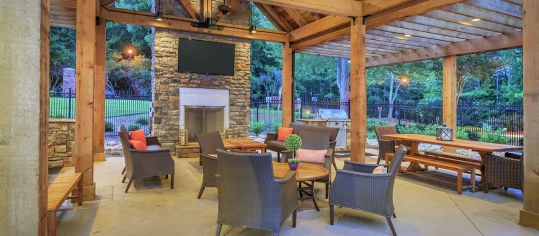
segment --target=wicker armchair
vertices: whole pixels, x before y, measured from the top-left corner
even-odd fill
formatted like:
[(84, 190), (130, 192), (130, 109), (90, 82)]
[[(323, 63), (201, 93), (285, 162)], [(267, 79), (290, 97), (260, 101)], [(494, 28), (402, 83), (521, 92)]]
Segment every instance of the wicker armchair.
[[(484, 163), (485, 179), (485, 183), (506, 188), (522, 189), (524, 173), (523, 168), (523, 156), (518, 155), (511, 153), (506, 153), (506, 156), (488, 155), (485, 158)], [(488, 191), (488, 187), (484, 187), (486, 193)]]
[(391, 220), (391, 216), (395, 217), (393, 201), (393, 188), (396, 175), (400, 166), (401, 162), (407, 151), (404, 146), (400, 146), (397, 151), (394, 161), (392, 161), (387, 174), (372, 174), (372, 171), (379, 165), (369, 164), (362, 164), (346, 161), (343, 169), (337, 171), (336, 177), (330, 189), (330, 197), (329, 201), (330, 211), (330, 224), (334, 225), (334, 206), (336, 205), (365, 211), (384, 216), (387, 220), (394, 236), (397, 235)]
[(215, 176), (217, 173), (217, 149), (224, 149), (224, 145), (221, 137), (218, 132), (211, 132), (213, 133), (200, 134), (196, 136), (198, 140), (200, 148), (200, 163), (202, 164), (203, 172), (203, 179), (199, 193), (197, 198), (200, 199), (206, 187), (217, 187)]
[(238, 153), (218, 150), (218, 173), (217, 177), (218, 191), (218, 214), (216, 235), (219, 235), (223, 224), (272, 231), (274, 235), (278, 235), (283, 222), (292, 214), (292, 224), (295, 228), (296, 221), (298, 196), (296, 185), (295, 172), (291, 171), (286, 176), (281, 179), (274, 179), (271, 154), (267, 153), (260, 154), (254, 153)]
[(385, 159), (385, 154), (388, 153), (393, 153), (395, 152), (396, 142), (393, 140), (389, 140), (381, 138), (385, 135), (392, 134), (397, 134), (397, 130), (395, 126), (375, 126), (375, 132), (376, 134), (379, 147), (379, 152), (377, 162), (378, 165), (380, 162), (380, 160)]
[(126, 171), (122, 183), (125, 182), (126, 178), (130, 178), (125, 191), (127, 193), (132, 183), (136, 179), (165, 175), (167, 178), (170, 174), (171, 186), (172, 190), (174, 187), (174, 177), (175, 169), (174, 162), (168, 149), (158, 148), (154, 148), (147, 150), (138, 150), (132, 149), (129, 143), (129, 136), (127, 130), (124, 125), (121, 125), (119, 134), (122, 145), (126, 167)]
[[(317, 180), (315, 181), (325, 183), (326, 200), (329, 196), (329, 187), (331, 183), (331, 166), (335, 163), (333, 150), (331, 146), (335, 141), (331, 142), (329, 141), (330, 135), (328, 132), (318, 131), (306, 131), (302, 133), (302, 149), (320, 150), (327, 149), (327, 152), (325, 156), (325, 161), (323, 164), (319, 163), (310, 163), (323, 166), (328, 169), (330, 174), (325, 178)], [(288, 151), (281, 151), (285, 162), (288, 162), (288, 158), (292, 158), (292, 152)], [(299, 185), (301, 188), (301, 181)]]

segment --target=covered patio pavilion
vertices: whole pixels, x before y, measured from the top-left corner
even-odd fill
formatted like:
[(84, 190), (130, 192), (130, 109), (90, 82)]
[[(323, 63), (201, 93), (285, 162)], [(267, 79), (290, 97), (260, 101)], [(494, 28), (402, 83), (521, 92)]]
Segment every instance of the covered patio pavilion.
[[(253, 1), (278, 30), (259, 29), (254, 34), (248, 27), (216, 21), (216, 28), (199, 28), (191, 25), (201, 17), (190, 0), (179, 0), (188, 16), (164, 15), (161, 21), (157, 21), (154, 13), (139, 12), (111, 7), (114, 1), (84, 0), (9, 1), (2, 3), (1, 11), (3, 32), (9, 32), (0, 36), (3, 47), (1, 69), (4, 97), (0, 103), (6, 114), (0, 119), (4, 131), (0, 139), (1, 155), (0, 167), (1, 179), (0, 209), (6, 209), (0, 220), (0, 227), (6, 235), (47, 235), (47, 191), (48, 181), (47, 158), (47, 139), (49, 92), (49, 26), (75, 27), (77, 31), (76, 71), (77, 77), (76, 139), (77, 159), (75, 172), (83, 174), (84, 200), (94, 200), (97, 194), (94, 173), (94, 161), (104, 160), (105, 58), (106, 21), (235, 38), (271, 41), (283, 43), (282, 66), (282, 115), (283, 127), (293, 122), (294, 52), (350, 58), (351, 161), (366, 163), (366, 67), (377, 66), (443, 57), (443, 122), (456, 129), (456, 75), (457, 71), (456, 56), (519, 47), (523, 47), (524, 75), (524, 198), (519, 220), (520, 225), (539, 228), (539, 53), (539, 0), (353, 0), (324, 1), (258, 0)], [(200, 233), (192, 229), (177, 229), (169, 228), (170, 232)], [(200, 5), (209, 4), (205, 9), (211, 9), (211, 1), (202, 0)], [(175, 168), (189, 168), (182, 161)], [(235, 7), (240, 1), (232, 1), (228, 4)], [(214, 227), (205, 224), (191, 227)], [(328, 233), (339, 234), (328, 229)], [(293, 230), (287, 234), (295, 235)]]

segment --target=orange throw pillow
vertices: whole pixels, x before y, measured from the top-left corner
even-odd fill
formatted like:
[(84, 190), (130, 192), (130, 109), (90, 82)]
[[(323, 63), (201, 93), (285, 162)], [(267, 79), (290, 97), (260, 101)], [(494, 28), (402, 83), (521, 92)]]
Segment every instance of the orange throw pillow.
[(146, 143), (145, 145), (142, 141), (134, 140), (129, 140), (129, 143), (131, 147), (137, 150), (146, 150), (148, 149), (146, 145)]
[(143, 130), (141, 129), (133, 131), (130, 132), (130, 140), (135, 140), (140, 141), (146, 146), (147, 144), (145, 135)]
[(293, 128), (288, 128), (280, 127), (282, 128), (278, 128), (278, 136), (277, 140), (280, 141), (284, 141), (287, 136), (293, 133)]

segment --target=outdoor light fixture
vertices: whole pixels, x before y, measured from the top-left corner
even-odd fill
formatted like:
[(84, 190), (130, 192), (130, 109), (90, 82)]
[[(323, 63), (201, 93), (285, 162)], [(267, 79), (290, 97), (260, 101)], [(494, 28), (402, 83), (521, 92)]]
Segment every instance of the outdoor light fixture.
[(158, 7), (156, 15), (156, 21), (160, 21), (159, 22), (163, 20), (162, 15), (163, 17), (163, 15), (161, 11), (161, 0), (159, 0), (157, 1), (158, 5), (157, 7)]
[(250, 28), (249, 26), (249, 32), (252, 34), (256, 33), (256, 27), (253, 22), (252, 20), (253, 14), (253, 5), (252, 1), (249, 1), (250, 14), (248, 15), (250, 16), (249, 19)]
[(407, 34), (405, 34), (404, 37), (411, 37), (413, 35)]
[(218, 10), (220, 11), (222, 15), (228, 15), (231, 11), (232, 9), (229, 4), (228, 6), (226, 3), (226, 1), (223, 1), (223, 4), (221, 4), (218, 6)]
[(411, 80), (409, 76), (407, 75), (401, 75), (399, 78), (399, 80), (402, 85), (406, 85), (410, 83)]
[(481, 19), (477, 18), (475, 18), (470, 21), (475, 22), (481, 21)]

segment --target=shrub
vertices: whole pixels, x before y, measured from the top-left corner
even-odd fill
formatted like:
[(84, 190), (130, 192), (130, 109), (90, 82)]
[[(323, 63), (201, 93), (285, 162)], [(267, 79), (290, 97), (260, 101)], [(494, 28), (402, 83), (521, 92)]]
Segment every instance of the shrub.
[(467, 131), (465, 129), (458, 127), (457, 130), (456, 135), (457, 137), (455, 138), (459, 139), (464, 140), (469, 140), (469, 136)]
[(282, 125), (282, 124), (278, 122), (274, 122), (273, 124), (273, 128), (275, 133), (278, 133), (278, 129), (283, 126)]
[(141, 128), (140, 127), (138, 124), (131, 124), (128, 126), (128, 130), (131, 131), (137, 130)]
[(479, 141), (483, 142), (492, 143), (503, 144), (507, 144), (510, 140), (509, 138), (505, 136), (505, 130), (503, 129), (499, 129), (493, 132), (485, 133), (480, 135)]
[(302, 147), (302, 140), (300, 136), (296, 134), (289, 134), (285, 139), (285, 147), (290, 151), (295, 151)]
[(256, 121), (251, 123), (251, 131), (257, 136), (259, 136), (263, 131), (265, 126), (264, 122), (260, 121), (261, 122), (256, 122)]
[(422, 131), (418, 126), (417, 124), (413, 123), (412, 124), (406, 125), (399, 125), (397, 126), (398, 130), (399, 133), (408, 134), (421, 134), (422, 132)]
[(114, 131), (114, 125), (112, 123), (108, 122), (106, 122), (105, 125), (105, 130), (106, 132), (110, 132)]
[(135, 122), (137, 124), (141, 126), (148, 125), (149, 123), (147, 118), (143, 117), (140, 117), (136, 119)]

